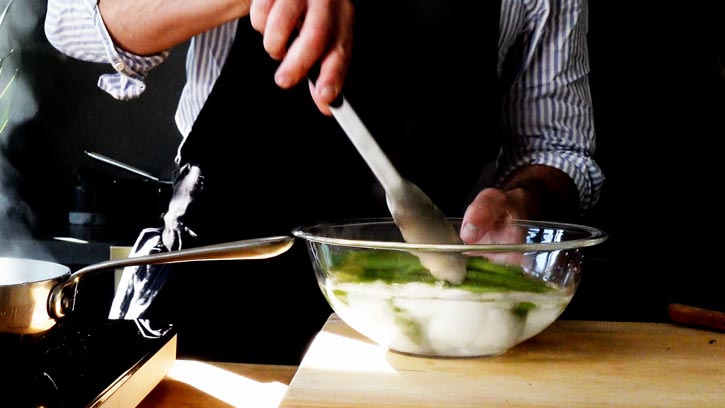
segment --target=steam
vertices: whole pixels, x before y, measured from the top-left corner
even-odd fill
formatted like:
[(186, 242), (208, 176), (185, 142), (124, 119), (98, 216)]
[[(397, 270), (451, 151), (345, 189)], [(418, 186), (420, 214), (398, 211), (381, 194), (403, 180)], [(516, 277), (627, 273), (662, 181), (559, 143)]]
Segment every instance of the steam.
[(30, 38), (39, 18), (39, 14), (28, 1), (0, 0), (0, 243), (0, 256), (20, 256), (27, 253), (40, 254), (38, 246), (28, 239), (30, 235), (29, 227), (35, 221), (30, 207), (19, 198), (16, 188), (18, 177), (17, 172), (5, 156), (8, 140), (14, 128), (32, 118), (37, 111), (37, 105), (32, 91), (23, 76), (21, 65), (21, 55), (22, 47)]

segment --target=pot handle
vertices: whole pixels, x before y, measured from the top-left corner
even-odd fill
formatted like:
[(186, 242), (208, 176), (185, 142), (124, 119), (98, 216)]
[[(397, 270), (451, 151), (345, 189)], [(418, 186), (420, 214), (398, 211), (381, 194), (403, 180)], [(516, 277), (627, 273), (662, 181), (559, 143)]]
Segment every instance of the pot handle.
[(672, 303), (668, 305), (668, 315), (671, 321), (684, 325), (698, 327), (716, 331), (725, 332), (725, 312), (721, 311), (711, 310), (693, 306), (676, 303)]
[(85, 276), (104, 270), (111, 270), (131, 266), (174, 263), (196, 261), (227, 260), (264, 259), (279, 255), (287, 251), (294, 242), (294, 238), (289, 236), (275, 236), (222, 243), (194, 248), (158, 253), (142, 256), (102, 262), (87, 266), (73, 273), (64, 281), (55, 286), (51, 291), (48, 301), (49, 315), (53, 318), (62, 318), (68, 310), (73, 310), (78, 281)]

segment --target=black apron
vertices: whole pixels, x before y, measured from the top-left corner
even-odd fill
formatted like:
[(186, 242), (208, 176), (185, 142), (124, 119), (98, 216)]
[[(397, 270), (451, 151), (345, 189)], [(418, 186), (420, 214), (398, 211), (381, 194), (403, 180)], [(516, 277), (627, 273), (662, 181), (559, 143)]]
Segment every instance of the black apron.
[[(247, 19), (242, 19), (228, 61), (181, 151), (181, 166), (194, 166), (202, 169), (202, 188), (182, 222), (197, 237), (185, 239), (184, 247), (288, 233), (300, 224), (340, 218), (390, 217), (381, 187), (333, 118), (322, 115), (313, 104), (306, 82), (289, 91), (278, 88), (272, 78), (277, 65), (263, 50), (261, 35), (253, 30)], [(356, 4), (356, 36), (352, 63), (344, 93), (401, 174), (426, 191), (447, 216), (461, 216), (474, 192), (472, 188), (484, 167), (495, 157), (499, 147), (501, 108), (501, 87), (496, 73), (500, 2), (378, 0)], [(288, 253), (266, 260), (178, 264), (147, 314), (175, 320), (179, 331), (179, 355), (234, 361), (297, 364), (311, 339), (331, 312), (316, 282), (304, 242), (298, 240)]]

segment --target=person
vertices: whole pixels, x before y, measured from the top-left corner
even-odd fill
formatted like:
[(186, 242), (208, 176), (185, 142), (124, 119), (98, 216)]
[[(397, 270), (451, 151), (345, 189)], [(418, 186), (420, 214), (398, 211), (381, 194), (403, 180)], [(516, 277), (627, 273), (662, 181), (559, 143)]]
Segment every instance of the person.
[[(329, 104), (343, 92), (399, 171), (425, 191), (447, 216), (462, 216), (461, 239), (469, 243), (483, 242), (501, 218), (572, 220), (590, 210), (597, 202), (605, 178), (594, 158), (595, 140), (588, 76), (586, 0), (544, 1), (540, 2), (440, 0), (367, 2), (302, 0), (240, 2), (228, 7), (222, 4), (172, 4), (150, 1), (49, 0), (44, 32), (52, 45), (71, 57), (112, 65), (116, 72), (101, 76), (98, 86), (119, 100), (137, 98), (144, 92), (146, 77), (179, 45), (188, 40), (187, 77), (175, 116), (182, 139), (175, 160), (174, 192), (161, 226), (143, 230), (133, 247), (133, 255), (288, 232), (297, 225), (332, 219), (389, 216), (381, 187), (330, 115)], [(179, 353), (219, 359), (271, 363), (297, 363), (331, 311), (316, 286), (304, 246), (294, 245), (289, 252), (271, 259), (228, 264), (220, 260), (202, 267), (183, 264), (126, 268), (112, 307), (110, 318), (172, 317), (179, 331)], [(316, 63), (320, 68), (316, 81), (305, 80)], [(242, 326), (241, 340), (229, 328)]]

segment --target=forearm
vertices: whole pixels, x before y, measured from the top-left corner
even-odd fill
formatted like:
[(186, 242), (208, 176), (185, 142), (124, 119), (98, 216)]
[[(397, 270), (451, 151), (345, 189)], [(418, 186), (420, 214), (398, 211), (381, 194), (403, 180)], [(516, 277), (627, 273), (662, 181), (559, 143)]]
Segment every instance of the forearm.
[(205, 0), (201, 1), (189, 0), (100, 0), (99, 5), (101, 14), (107, 29), (117, 46), (129, 52), (139, 55), (151, 55), (161, 52), (186, 41), (193, 36), (235, 19), (248, 15), (250, 0)]

